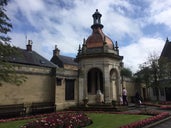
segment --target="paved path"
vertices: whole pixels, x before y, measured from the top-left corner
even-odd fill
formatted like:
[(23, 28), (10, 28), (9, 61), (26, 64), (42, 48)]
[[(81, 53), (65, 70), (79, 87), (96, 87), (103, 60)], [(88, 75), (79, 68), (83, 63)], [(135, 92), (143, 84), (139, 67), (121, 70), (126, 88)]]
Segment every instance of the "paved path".
[[(141, 108), (136, 108), (132, 107), (134, 108), (129, 107), (131, 108), (127, 111), (131, 112), (135, 112), (140, 111), (144, 109), (154, 111), (152, 110), (163, 112), (169, 112), (171, 115), (171, 109), (170, 111), (168, 110), (161, 110), (157, 108), (159, 107), (146, 106), (146, 109), (143, 105)], [(169, 119), (165, 121), (160, 123), (153, 126), (147, 127), (150, 128), (171, 128), (171, 118), (169, 118)]]
[(160, 124), (156, 125), (150, 128), (171, 128), (171, 119), (168, 120)]
[[(158, 124), (148, 128), (171, 128), (171, 118), (169, 118), (169, 119), (162, 122)], [(159, 107), (152, 107), (150, 108), (149, 106), (149, 109), (159, 111), (165, 112), (169, 112), (171, 115), (171, 111), (169, 110), (161, 110), (157, 108)], [(148, 107), (147, 106), (147, 108), (148, 108)]]

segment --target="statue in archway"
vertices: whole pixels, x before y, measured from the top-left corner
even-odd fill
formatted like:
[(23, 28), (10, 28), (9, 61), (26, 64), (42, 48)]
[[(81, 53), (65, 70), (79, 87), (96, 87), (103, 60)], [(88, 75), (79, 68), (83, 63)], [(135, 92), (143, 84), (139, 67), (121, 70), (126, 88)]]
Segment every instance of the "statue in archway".
[(99, 103), (104, 103), (104, 94), (100, 91), (102, 90), (97, 90), (96, 98), (96, 102)]

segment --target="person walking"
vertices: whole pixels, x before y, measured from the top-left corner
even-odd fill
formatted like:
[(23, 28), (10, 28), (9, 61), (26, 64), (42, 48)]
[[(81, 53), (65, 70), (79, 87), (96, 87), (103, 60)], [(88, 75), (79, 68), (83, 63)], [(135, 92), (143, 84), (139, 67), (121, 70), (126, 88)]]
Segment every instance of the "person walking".
[(142, 102), (142, 98), (138, 92), (138, 90), (135, 95), (135, 100), (138, 107), (140, 107), (140, 106)]
[(123, 105), (128, 105), (127, 96), (127, 91), (125, 87), (123, 87), (122, 95), (123, 99)]

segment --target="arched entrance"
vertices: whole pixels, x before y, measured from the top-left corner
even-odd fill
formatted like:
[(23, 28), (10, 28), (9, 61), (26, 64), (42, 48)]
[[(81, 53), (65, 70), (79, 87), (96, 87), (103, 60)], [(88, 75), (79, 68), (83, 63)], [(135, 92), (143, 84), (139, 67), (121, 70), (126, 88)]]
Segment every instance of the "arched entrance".
[(100, 69), (96, 68), (91, 68), (93, 69), (90, 69), (87, 75), (87, 89), (88, 95), (96, 95), (97, 91), (97, 90), (101, 90), (102, 93), (104, 93), (103, 80), (103, 75)]

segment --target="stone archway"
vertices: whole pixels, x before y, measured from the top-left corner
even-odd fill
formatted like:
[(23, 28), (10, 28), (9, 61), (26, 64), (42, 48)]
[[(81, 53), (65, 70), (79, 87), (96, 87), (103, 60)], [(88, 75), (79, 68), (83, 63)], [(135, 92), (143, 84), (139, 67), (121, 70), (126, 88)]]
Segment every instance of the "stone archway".
[(104, 93), (103, 77), (103, 74), (101, 70), (97, 68), (93, 68), (89, 70), (87, 74), (87, 89), (88, 95), (90, 102), (95, 103), (97, 99), (96, 100), (96, 95), (99, 90), (103, 93)]
[(96, 68), (93, 68), (89, 70), (87, 76), (87, 88), (88, 94), (90, 94), (95, 95), (97, 92), (97, 90), (101, 90), (102, 94), (104, 92), (103, 81), (103, 75), (100, 69)]

